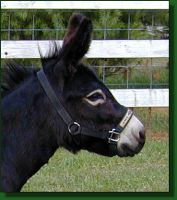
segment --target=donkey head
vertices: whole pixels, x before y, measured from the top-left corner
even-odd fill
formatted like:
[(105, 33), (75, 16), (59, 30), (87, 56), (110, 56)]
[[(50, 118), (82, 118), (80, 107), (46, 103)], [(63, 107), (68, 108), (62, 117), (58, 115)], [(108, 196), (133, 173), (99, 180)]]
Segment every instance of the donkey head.
[[(105, 85), (101, 82), (93, 71), (81, 63), (82, 58), (88, 50), (91, 41), (92, 25), (91, 21), (85, 16), (78, 14), (74, 14), (70, 19), (68, 30), (64, 38), (62, 47), (58, 52), (49, 59), (43, 59), (43, 67), (46, 75), (56, 94), (69, 114), (76, 123), (76, 128), (81, 127), (82, 131), (86, 130), (87, 134), (78, 134), (72, 135), (66, 125), (65, 132), (64, 146), (74, 152), (83, 149), (103, 155), (110, 156), (116, 155), (123, 156), (132, 156), (140, 152), (145, 142), (145, 134), (144, 127), (140, 121), (133, 115), (131, 111), (118, 103)], [(109, 137), (105, 139), (102, 135), (106, 133)]]

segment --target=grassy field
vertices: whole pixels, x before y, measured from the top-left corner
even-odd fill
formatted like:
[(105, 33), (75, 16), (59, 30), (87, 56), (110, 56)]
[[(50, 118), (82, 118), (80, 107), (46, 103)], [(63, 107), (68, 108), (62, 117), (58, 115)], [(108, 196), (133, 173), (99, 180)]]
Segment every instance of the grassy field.
[(160, 109), (153, 109), (149, 120), (149, 116), (148, 109), (136, 109), (135, 111), (145, 123), (147, 130), (147, 140), (142, 152), (132, 158), (121, 158), (117, 157), (109, 158), (84, 151), (82, 151), (76, 155), (74, 155), (63, 149), (59, 149), (49, 161), (49, 163), (42, 167), (24, 186), (22, 190), (24, 192), (45, 192), (43, 191), (52, 192), (92, 192), (165, 192), (169, 191), (169, 152), (168, 129), (168, 110)]

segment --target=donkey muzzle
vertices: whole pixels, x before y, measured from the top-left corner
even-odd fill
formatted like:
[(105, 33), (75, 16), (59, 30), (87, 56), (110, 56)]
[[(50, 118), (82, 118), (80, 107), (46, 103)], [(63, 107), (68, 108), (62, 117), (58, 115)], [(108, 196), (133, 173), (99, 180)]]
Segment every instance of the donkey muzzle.
[(117, 155), (123, 157), (129, 156), (133, 156), (138, 153), (140, 152), (144, 145), (145, 141), (145, 130), (143, 124), (139, 121), (135, 115), (132, 115), (131, 119), (129, 121), (126, 126), (121, 133), (117, 139)]

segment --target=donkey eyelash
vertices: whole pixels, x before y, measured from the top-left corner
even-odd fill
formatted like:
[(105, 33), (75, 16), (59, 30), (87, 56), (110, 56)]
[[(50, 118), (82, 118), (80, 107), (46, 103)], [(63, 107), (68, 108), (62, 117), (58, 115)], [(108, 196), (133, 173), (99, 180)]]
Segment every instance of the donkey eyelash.
[(91, 92), (85, 97), (82, 99), (91, 105), (94, 106), (96, 106), (100, 104), (104, 104), (106, 101), (106, 96), (101, 89), (96, 89), (98, 90), (95, 90)]

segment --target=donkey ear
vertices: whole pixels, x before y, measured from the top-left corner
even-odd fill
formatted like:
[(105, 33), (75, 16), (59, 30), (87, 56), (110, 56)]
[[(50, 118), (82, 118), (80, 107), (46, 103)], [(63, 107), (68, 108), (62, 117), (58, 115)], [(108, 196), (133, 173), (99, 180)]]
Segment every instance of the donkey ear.
[(68, 29), (63, 41), (63, 45), (61, 50), (63, 59), (66, 64), (70, 64), (67, 66), (75, 66), (79, 61), (87, 52), (89, 48), (91, 40), (92, 26), (91, 20), (84, 16), (80, 14), (76, 14), (72, 15), (69, 22)]

